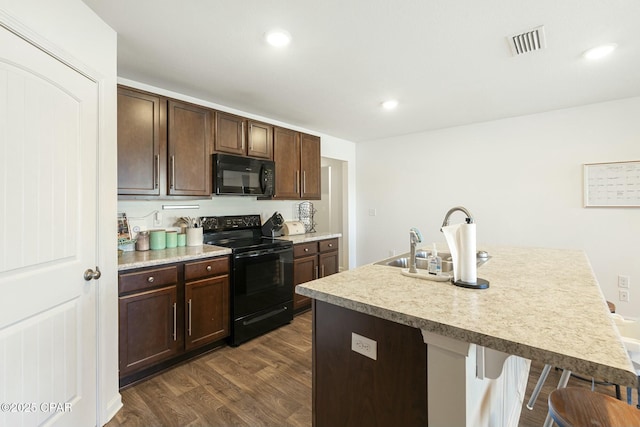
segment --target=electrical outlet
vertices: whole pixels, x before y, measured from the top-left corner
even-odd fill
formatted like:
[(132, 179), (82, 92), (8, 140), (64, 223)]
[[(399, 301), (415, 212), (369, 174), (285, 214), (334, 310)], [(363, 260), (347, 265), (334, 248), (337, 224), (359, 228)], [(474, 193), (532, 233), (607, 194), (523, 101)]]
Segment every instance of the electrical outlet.
[(629, 302), (630, 300), (630, 294), (628, 290), (624, 289), (619, 289), (619, 300), (625, 302)]
[(618, 287), (621, 288), (629, 288), (630, 282), (630, 278), (629, 276), (619, 275), (618, 278)]
[(161, 226), (162, 224), (162, 215), (160, 212), (156, 211), (155, 215), (153, 220), (154, 226)]
[(377, 361), (377, 342), (368, 338), (362, 336), (352, 332), (352, 349), (353, 351)]
[(373, 208), (371, 208), (368, 210), (369, 216), (373, 216), (373, 217), (377, 216), (377, 209)]

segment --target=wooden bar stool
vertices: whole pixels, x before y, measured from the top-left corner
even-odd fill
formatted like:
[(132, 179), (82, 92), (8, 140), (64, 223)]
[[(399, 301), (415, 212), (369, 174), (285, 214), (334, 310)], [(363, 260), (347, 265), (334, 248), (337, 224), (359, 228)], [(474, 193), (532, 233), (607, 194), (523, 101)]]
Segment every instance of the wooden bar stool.
[(583, 388), (568, 387), (554, 390), (550, 393), (548, 401), (549, 413), (554, 422), (561, 427), (579, 427), (596, 426), (619, 427), (640, 427), (640, 411), (634, 406), (630, 405), (606, 395)]

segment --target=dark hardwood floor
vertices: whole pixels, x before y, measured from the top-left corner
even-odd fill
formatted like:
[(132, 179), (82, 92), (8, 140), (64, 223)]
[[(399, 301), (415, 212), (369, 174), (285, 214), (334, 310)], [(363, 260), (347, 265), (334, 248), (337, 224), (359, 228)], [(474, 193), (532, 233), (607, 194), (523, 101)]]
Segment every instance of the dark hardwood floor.
[[(311, 426), (311, 312), (296, 317), (292, 323), (235, 348), (225, 347), (214, 351), (121, 391), (124, 405), (107, 427), (131, 426)], [(530, 374), (519, 426), (524, 427), (542, 427), (547, 411), (547, 396), (557, 385), (561, 371), (552, 370), (531, 412), (526, 406), (543, 366), (533, 362)], [(614, 387), (596, 385), (596, 391), (615, 396)], [(591, 384), (571, 377), (569, 385), (589, 388)], [(627, 389), (622, 388), (623, 399)], [(638, 396), (634, 393), (634, 403)]]
[(311, 312), (295, 317), (292, 323), (235, 348), (225, 347), (214, 351), (121, 391), (124, 406), (107, 425), (108, 427), (125, 426), (311, 426)]

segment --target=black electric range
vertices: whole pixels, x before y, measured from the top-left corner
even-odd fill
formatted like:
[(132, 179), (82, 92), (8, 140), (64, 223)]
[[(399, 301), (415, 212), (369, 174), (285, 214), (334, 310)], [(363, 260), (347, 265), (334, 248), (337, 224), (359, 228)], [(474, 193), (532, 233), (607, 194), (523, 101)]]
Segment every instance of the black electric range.
[(293, 242), (262, 236), (260, 215), (255, 215), (234, 216), (202, 217), (203, 243), (230, 248), (232, 252), (230, 283), (231, 287), (231, 330), (230, 341), (231, 345), (238, 345), (273, 329), (290, 322), (293, 318)]

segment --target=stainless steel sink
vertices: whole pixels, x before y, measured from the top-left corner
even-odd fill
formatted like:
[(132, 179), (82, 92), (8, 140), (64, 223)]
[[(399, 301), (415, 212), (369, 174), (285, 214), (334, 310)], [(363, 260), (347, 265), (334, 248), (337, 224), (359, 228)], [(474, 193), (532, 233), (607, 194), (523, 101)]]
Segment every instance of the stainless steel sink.
[[(383, 265), (393, 266), (396, 267), (409, 268), (409, 257), (399, 257), (401, 258), (396, 258), (392, 260), (382, 264)], [(428, 269), (428, 264), (427, 259), (422, 257), (416, 257), (416, 267), (420, 269)]]
[[(377, 262), (374, 264), (396, 267), (409, 268), (409, 253), (400, 255)], [(427, 259), (430, 254), (430, 251), (418, 250), (416, 253), (416, 268), (427, 270), (428, 268), (428, 261)], [(444, 273), (453, 271), (453, 265), (451, 255), (450, 253), (442, 252), (438, 252), (438, 254), (442, 259), (442, 272)], [(490, 257), (477, 257), (477, 266), (480, 267), (490, 259)]]

